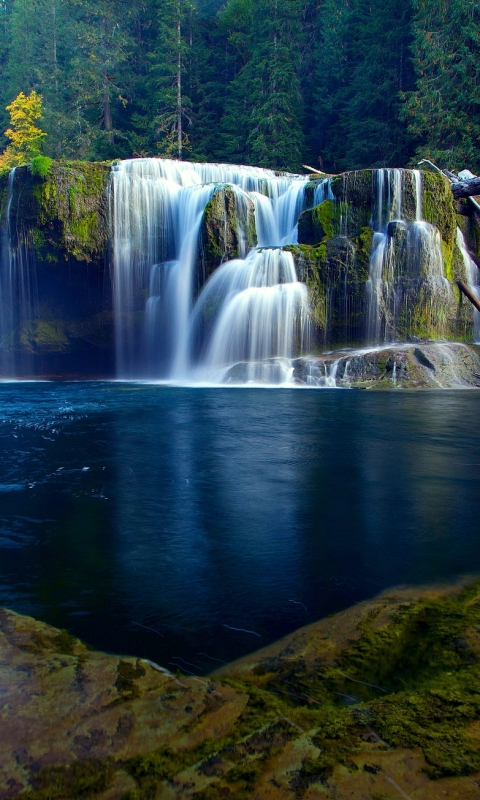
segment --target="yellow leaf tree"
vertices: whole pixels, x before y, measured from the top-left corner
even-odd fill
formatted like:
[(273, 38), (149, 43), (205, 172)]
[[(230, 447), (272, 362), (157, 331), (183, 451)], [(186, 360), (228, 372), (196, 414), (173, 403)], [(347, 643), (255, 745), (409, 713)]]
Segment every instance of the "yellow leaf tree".
[(0, 156), (0, 172), (13, 167), (26, 164), (41, 154), (42, 146), (47, 134), (37, 127), (35, 123), (42, 115), (42, 97), (33, 90), (27, 97), (22, 91), (6, 109), (10, 115), (10, 127), (4, 132), (11, 142)]

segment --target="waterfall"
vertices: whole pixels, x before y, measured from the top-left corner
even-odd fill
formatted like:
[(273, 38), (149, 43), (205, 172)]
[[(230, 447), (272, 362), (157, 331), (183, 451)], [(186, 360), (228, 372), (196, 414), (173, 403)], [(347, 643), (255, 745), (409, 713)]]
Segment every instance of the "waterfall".
[[(369, 278), (366, 284), (366, 342), (370, 344), (393, 341), (398, 337), (399, 314), (408, 315), (409, 295), (419, 291), (421, 286), (432, 297), (445, 297), (451, 290), (444, 273), (440, 233), (435, 227), (423, 220), (422, 207), (422, 176), (419, 170), (381, 169), (373, 172), (375, 207), (372, 215), (373, 241), (369, 265)], [(404, 185), (408, 179), (412, 182), (414, 201), (414, 219), (407, 220)]]
[(272, 365), (263, 363), (268, 359), (276, 359), (277, 373), (284, 376), (285, 370), (284, 361), (292, 358), (295, 345), (300, 352), (308, 345), (309, 321), (307, 286), (297, 281), (292, 254), (277, 248), (253, 250), (245, 260), (233, 260), (218, 268), (203, 291), (195, 308), (192, 324), (193, 335), (210, 327), (210, 335), (204, 338), (207, 343), (197, 368), (197, 377), (201, 380), (221, 381), (230, 368), (237, 365), (234, 377), (240, 377), (238, 365), (241, 364), (242, 382), (253, 381), (283, 382), (283, 380), (272, 380)]
[[(276, 248), (297, 242), (297, 220), (305, 205), (306, 178), (259, 168), (218, 164), (198, 164), (151, 158), (122, 161), (113, 168), (112, 195), (114, 237), (114, 302), (116, 326), (117, 373), (120, 378), (155, 378), (189, 380), (203, 368), (209, 370), (232, 367), (235, 361), (292, 357), (296, 344), (305, 341), (307, 307), (306, 288), (297, 281), (292, 256), (277, 250), (267, 251), (262, 248)], [(217, 190), (227, 187), (234, 191), (240, 208), (253, 201), (259, 249), (249, 254), (239, 217), (234, 222), (243, 259), (228, 263), (217, 270), (195, 303), (199, 235), (205, 208)], [(234, 314), (235, 322), (229, 347), (221, 347), (222, 332)], [(214, 298), (221, 305), (206, 324), (208, 304)], [(265, 322), (268, 317), (276, 335), (266, 335)], [(228, 273), (220, 293), (218, 274)]]
[(0, 378), (24, 377), (32, 374), (32, 363), (27, 324), (39, 315), (36, 310), (37, 301), (35, 261), (29, 234), (16, 224), (13, 212), (14, 190), (16, 169), (12, 169), (8, 178), (8, 192), (5, 218), (1, 234), (0, 291)]
[[(480, 299), (480, 293), (479, 272), (477, 267), (470, 257), (468, 252), (463, 234), (459, 227), (457, 227), (456, 236), (456, 242), (462, 256), (463, 261), (467, 278), (468, 285), (472, 292)], [(473, 341), (480, 344), (480, 313), (475, 307), (473, 311), (474, 315)]]

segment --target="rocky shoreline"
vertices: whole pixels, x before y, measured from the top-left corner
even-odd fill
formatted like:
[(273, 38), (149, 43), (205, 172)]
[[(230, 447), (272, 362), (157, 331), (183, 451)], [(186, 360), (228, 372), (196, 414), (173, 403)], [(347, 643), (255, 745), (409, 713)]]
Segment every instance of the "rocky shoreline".
[(0, 765), (0, 799), (6, 800), (20, 796), (34, 800), (96, 798), (103, 800), (142, 800), (170, 798), (283, 800), (287, 798), (392, 800), (400, 796), (416, 800), (474, 800), (480, 793), (480, 581), (466, 578), (454, 586), (395, 589), (295, 632), (279, 642), (205, 677), (174, 674), (153, 662), (133, 657), (121, 657), (94, 651), (65, 632), (3, 608), (0, 613), (1, 710)]

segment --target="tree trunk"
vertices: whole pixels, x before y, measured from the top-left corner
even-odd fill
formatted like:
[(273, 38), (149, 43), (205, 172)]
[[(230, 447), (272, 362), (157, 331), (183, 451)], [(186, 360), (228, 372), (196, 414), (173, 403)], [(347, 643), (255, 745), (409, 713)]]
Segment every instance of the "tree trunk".
[[(109, 139), (113, 139), (112, 131), (113, 125), (112, 120), (111, 103), (109, 87), (107, 64), (108, 55), (106, 39), (105, 35), (102, 39), (101, 46), (104, 58), (103, 60), (104, 66), (102, 73), (102, 86), (103, 90), (102, 97), (102, 120), (104, 128), (108, 133)], [(101, 26), (104, 33), (106, 28), (106, 21), (105, 17), (102, 17), (101, 22)]]
[(457, 199), (480, 195), (480, 177), (476, 177), (468, 180), (464, 180), (452, 183), (451, 187), (453, 195)]
[(457, 282), (459, 288), (464, 295), (472, 304), (480, 313), (480, 301), (477, 297), (467, 286), (462, 280)]
[(182, 142), (183, 138), (182, 125), (182, 79), (181, 27), (181, 13), (180, 0), (178, 0), (177, 7), (178, 14), (177, 25), (177, 46), (178, 50), (177, 71), (177, 132), (178, 154), (179, 161), (182, 157)]

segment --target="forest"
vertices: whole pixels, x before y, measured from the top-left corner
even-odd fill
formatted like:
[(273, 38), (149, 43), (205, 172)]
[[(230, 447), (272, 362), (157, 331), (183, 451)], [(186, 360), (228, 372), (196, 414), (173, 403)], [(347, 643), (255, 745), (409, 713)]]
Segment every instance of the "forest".
[(430, 158), (443, 168), (480, 170), (480, 5), (475, 0), (226, 0), (1, 0), (0, 51), (0, 131), (8, 127), (8, 107), (19, 93), (40, 93), (43, 105), (42, 130), (46, 131), (44, 154), (54, 158), (100, 160), (156, 155), (195, 161), (220, 161), (299, 171), (304, 164), (329, 172), (368, 167), (413, 165), (421, 158)]

